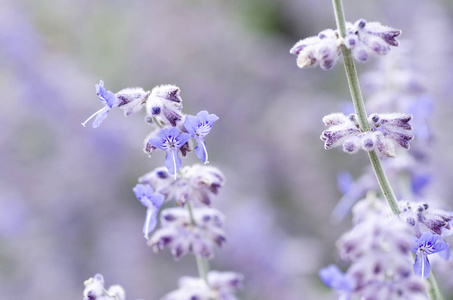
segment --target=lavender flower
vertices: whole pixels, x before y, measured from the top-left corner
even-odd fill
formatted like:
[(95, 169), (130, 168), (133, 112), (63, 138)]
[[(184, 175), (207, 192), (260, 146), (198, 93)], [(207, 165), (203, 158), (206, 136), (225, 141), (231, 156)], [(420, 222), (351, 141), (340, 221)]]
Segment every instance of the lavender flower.
[(443, 259), (448, 260), (450, 255), (449, 245), (438, 235), (434, 235), (430, 232), (425, 232), (419, 239), (415, 238), (414, 243), (412, 250), (416, 255), (415, 263), (413, 267), (415, 274), (425, 279), (429, 277), (430, 271), (430, 264), (427, 256), (434, 253), (438, 253)]
[(297, 63), (300, 68), (313, 67), (318, 65), (325, 70), (331, 69), (337, 62), (341, 54), (341, 47), (342, 45), (351, 50), (354, 58), (359, 61), (367, 61), (372, 53), (383, 55), (387, 54), (390, 50), (390, 46), (398, 46), (398, 42), (395, 38), (400, 35), (401, 31), (382, 25), (377, 22), (373, 22), (367, 23), (365, 20), (361, 19), (352, 24), (347, 22), (347, 33), (344, 39), (340, 39), (337, 30), (327, 29), (321, 32), (315, 37), (311, 37), (301, 40), (290, 49), (290, 53), (298, 56)]
[(369, 132), (363, 132), (360, 128), (356, 114), (345, 115), (340, 113), (334, 113), (324, 117), (323, 122), (330, 128), (322, 132), (321, 140), (325, 141), (325, 149), (330, 149), (342, 145), (344, 151), (351, 154), (356, 152), (360, 149), (367, 151), (376, 150), (382, 156), (395, 157), (395, 144), (405, 149), (409, 149), (409, 141), (413, 139), (411, 132), (411, 127), (408, 122), (411, 120), (412, 116), (407, 114), (398, 113), (384, 114), (373, 114), (368, 117), (368, 122), (371, 128)]
[(110, 91), (106, 91), (104, 87), (104, 83), (101, 79), (100, 84), (96, 85), (96, 89), (97, 95), (99, 99), (104, 105), (104, 107), (95, 113), (86, 120), (86, 121), (81, 124), (85, 126), (87, 122), (91, 119), (96, 116), (96, 118), (93, 123), (92, 127), (97, 128), (107, 116), (111, 108), (118, 107), (123, 108), (125, 116), (129, 115), (140, 110), (142, 106), (146, 101), (151, 92), (146, 92), (141, 88), (127, 88), (122, 90), (115, 94)]
[(179, 87), (172, 85), (162, 85), (160, 86), (156, 86), (152, 91), (146, 106), (146, 110), (149, 118), (157, 120), (161, 126), (171, 125), (172, 126), (176, 126), (177, 122), (181, 121), (183, 116), (181, 112), (182, 108), (182, 100), (179, 94), (180, 92)]
[(174, 175), (174, 179), (176, 179), (176, 175), (181, 166), (181, 160), (178, 155), (178, 151), (183, 145), (187, 143), (190, 137), (190, 134), (180, 132), (180, 130), (176, 128), (164, 128), (159, 131), (154, 137), (149, 138), (148, 143), (153, 147), (158, 148), (167, 152), (165, 161), (165, 165), (168, 169), (169, 173)]
[(319, 271), (319, 276), (323, 283), (330, 288), (334, 289), (340, 293), (339, 299), (349, 299), (349, 296), (352, 291), (354, 287), (354, 283), (352, 279), (347, 276), (335, 265), (330, 265), (324, 268)]
[(104, 277), (100, 274), (96, 274), (94, 277), (90, 278), (84, 282), (85, 288), (84, 293), (83, 291), (84, 300), (125, 300), (126, 298), (124, 289), (118, 285), (114, 285), (110, 287), (107, 291), (104, 286)]
[(190, 135), (196, 140), (197, 144), (195, 151), (200, 160), (205, 163), (209, 163), (208, 159), (208, 155), (205, 144), (203, 138), (208, 135), (208, 134), (212, 128), (213, 123), (219, 119), (215, 114), (210, 114), (205, 110), (198, 113), (196, 117), (189, 115), (185, 117), (184, 126)]
[(193, 210), (193, 223), (188, 211), (182, 208), (170, 208), (162, 211), (161, 216), (161, 228), (156, 231), (148, 242), (148, 245), (152, 247), (155, 252), (161, 251), (165, 248), (170, 248), (175, 260), (189, 253), (193, 253), (202, 258), (208, 259), (213, 257), (213, 251), (214, 245), (221, 247), (226, 241), (223, 225), (224, 216), (217, 210), (210, 208), (201, 208)]
[(387, 54), (390, 50), (390, 46), (398, 46), (398, 41), (396, 41), (396, 37), (400, 35), (401, 31), (382, 25), (377, 22), (372, 22), (368, 23), (364, 20), (360, 19), (353, 24), (347, 23), (347, 33), (344, 39), (344, 44), (346, 48), (351, 49), (354, 58), (359, 61), (367, 61), (372, 53), (383, 55)]
[(157, 215), (161, 206), (164, 201), (164, 196), (160, 194), (155, 193), (150, 185), (138, 184), (133, 188), (133, 191), (138, 200), (147, 208), (146, 219), (145, 223), (143, 227), (143, 232), (146, 239), (148, 239), (149, 233), (155, 228), (157, 221)]
[(149, 184), (158, 192), (164, 195), (168, 199), (175, 199), (178, 205), (183, 206), (192, 199), (196, 199), (205, 204), (210, 206), (212, 194), (217, 194), (220, 188), (224, 185), (225, 179), (221, 171), (214, 167), (203, 165), (195, 165), (193, 166), (187, 166), (181, 169), (180, 175), (177, 180), (171, 180), (165, 168), (158, 168), (146, 174), (139, 178), (139, 183)]
[(110, 109), (114, 107), (118, 107), (121, 101), (110, 91), (106, 91), (104, 87), (104, 83), (101, 79), (100, 82), (96, 87), (96, 92), (99, 99), (105, 107), (96, 112), (91, 116), (84, 122), (81, 124), (84, 126), (91, 119), (96, 116), (97, 116), (92, 126), (93, 128), (97, 128), (107, 116)]
[(207, 275), (207, 284), (202, 278), (186, 277), (180, 278), (178, 283), (179, 289), (172, 292), (163, 297), (162, 300), (233, 300), (237, 300), (234, 294), (236, 291), (242, 287), (243, 276), (240, 274), (232, 272), (226, 272), (210, 271)]

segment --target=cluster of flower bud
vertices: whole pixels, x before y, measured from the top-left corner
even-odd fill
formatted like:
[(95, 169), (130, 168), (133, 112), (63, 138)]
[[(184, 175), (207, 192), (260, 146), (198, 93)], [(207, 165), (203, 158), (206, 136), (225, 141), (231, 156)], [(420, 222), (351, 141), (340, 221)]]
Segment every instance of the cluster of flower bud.
[(184, 277), (180, 278), (178, 283), (179, 287), (177, 290), (170, 292), (160, 300), (238, 300), (234, 294), (237, 290), (242, 288), (243, 276), (240, 274), (232, 272), (226, 272), (210, 271), (207, 275), (206, 282), (204, 279), (191, 277)]
[(350, 153), (355, 153), (362, 149), (368, 152), (374, 150), (376, 150), (380, 156), (395, 157), (395, 145), (409, 150), (409, 141), (413, 139), (409, 122), (413, 116), (401, 113), (379, 114), (372, 114), (368, 117), (369, 131), (364, 131), (361, 129), (355, 114), (351, 114), (347, 116), (341, 113), (335, 113), (325, 116), (323, 119), (324, 124), (330, 127), (321, 133), (321, 140), (325, 141), (325, 149), (330, 149), (342, 145), (345, 152)]
[(182, 208), (176, 207), (163, 210), (160, 217), (161, 223), (161, 227), (154, 232), (153, 236), (149, 239), (148, 244), (156, 253), (166, 248), (170, 249), (175, 259), (178, 259), (187, 254), (192, 253), (204, 259), (209, 259), (213, 257), (213, 249), (215, 245), (221, 247), (226, 241), (225, 233), (223, 229), (223, 224), (224, 216), (218, 210), (210, 208), (202, 208), (194, 209), (190, 212)]
[[(165, 151), (166, 153), (165, 165), (169, 172), (176, 180), (176, 175), (180, 168), (182, 163), (179, 153), (184, 157), (193, 149), (200, 160), (205, 163), (208, 163), (208, 155), (204, 139), (209, 133), (213, 125), (218, 119), (216, 115), (210, 114), (206, 111), (199, 112), (196, 116), (186, 115), (182, 113), (182, 100), (180, 96), (180, 90), (177, 86), (171, 85), (163, 85), (153, 88), (151, 92), (146, 92), (141, 88), (127, 88), (122, 90), (115, 94), (105, 89), (102, 79), (96, 87), (97, 95), (104, 107), (95, 113), (82, 124), (84, 126), (91, 118), (96, 117), (93, 123), (93, 128), (97, 128), (107, 116), (110, 109), (117, 107), (122, 108), (126, 116), (139, 111), (146, 105), (147, 116), (145, 120), (149, 123), (155, 123), (158, 127), (147, 136), (144, 142), (144, 151), (149, 155), (157, 149)], [(193, 148), (193, 143), (189, 142), (191, 138), (198, 144)]]
[(165, 168), (160, 167), (140, 177), (138, 181), (143, 184), (148, 184), (153, 187), (155, 191), (165, 196), (166, 199), (172, 199), (176, 200), (177, 205), (183, 206), (191, 199), (195, 199), (206, 205), (210, 205), (212, 196), (213, 194), (217, 194), (219, 190), (224, 184), (225, 180), (224, 176), (220, 170), (212, 166), (196, 164), (198, 165), (186, 166), (180, 170), (180, 175), (177, 180), (173, 180)]
[[(337, 266), (331, 265), (321, 270), (319, 274), (321, 279), (326, 285), (335, 290), (345, 299), (426, 299), (424, 282), (413, 273), (411, 266), (413, 262), (410, 252), (415, 244), (409, 226), (395, 215), (384, 215), (379, 209), (379, 205), (367, 211), (367, 217), (355, 216), (356, 223), (354, 229), (342, 236), (338, 242), (341, 258), (352, 263), (346, 273), (341, 272)], [(355, 209), (355, 213), (361, 213), (365, 210), (361, 209)]]
[(85, 288), (83, 294), (85, 300), (125, 300), (126, 298), (124, 289), (120, 285), (116, 285), (110, 286), (107, 291), (104, 286), (104, 277), (100, 274), (96, 274), (94, 277), (90, 278), (84, 282)]
[(401, 31), (381, 24), (377, 22), (367, 22), (362, 19), (360, 19), (353, 24), (348, 22), (346, 24), (346, 34), (344, 38), (341, 38), (337, 30), (328, 29), (321, 31), (318, 35), (301, 40), (290, 49), (291, 54), (297, 55), (297, 65), (301, 68), (314, 67), (318, 65), (325, 70), (331, 69), (337, 62), (341, 55), (341, 46), (344, 46), (351, 51), (354, 58), (359, 61), (367, 61), (372, 54), (386, 55), (390, 50), (390, 46), (398, 46), (398, 42), (395, 38), (400, 35)]

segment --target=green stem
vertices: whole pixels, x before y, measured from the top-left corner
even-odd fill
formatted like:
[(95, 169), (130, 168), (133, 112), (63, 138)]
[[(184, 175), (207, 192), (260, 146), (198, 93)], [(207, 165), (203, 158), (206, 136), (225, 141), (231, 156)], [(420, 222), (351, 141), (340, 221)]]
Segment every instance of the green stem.
[[(341, 49), (344, 61), (344, 64), (351, 95), (356, 113), (358, 117), (359, 124), (362, 131), (369, 131), (370, 127), (367, 120), (367, 116), (361, 92), (356, 69), (352, 56), (351, 51), (342, 44)], [(388, 180), (381, 162), (377, 154), (374, 150), (369, 152), (370, 160), (382, 191), (392, 211), (395, 215), (399, 215), (400, 213), (396, 198)], [(341, 39), (345, 37), (346, 33), (345, 19), (343, 7), (341, 0), (332, 0), (337, 25)], [(427, 282), (429, 283), (428, 293), (431, 300), (443, 300), (442, 295), (432, 272)]]
[[(195, 254), (196, 261), (199, 275), (200, 279), (201, 277), (207, 284), (207, 274), (209, 271), (209, 264), (207, 260), (199, 257)], [(185, 204), (189, 212), (191, 223), (194, 227), (195, 224), (195, 220), (194, 219), (192, 210), (191, 205), (190, 203), (187, 203)]]
[[(341, 49), (343, 56), (345, 69), (354, 107), (356, 112), (361, 130), (365, 132), (371, 130), (367, 119), (367, 115), (360, 87), (357, 73), (354, 61), (351, 54), (351, 51), (342, 45)], [(369, 156), (378, 181), (382, 191), (393, 213), (399, 215), (400, 213), (396, 198), (388, 180), (379, 157), (374, 150), (369, 152)], [(341, 37), (343, 39), (346, 32), (345, 23), (345, 18), (341, 0), (333, 0), (333, 4), (335, 13), (336, 21)]]
[(434, 276), (432, 271), (431, 273), (427, 280), (428, 280), (429, 285), (428, 290), (428, 294), (430, 299), (442, 300), (444, 299), (437, 284), (435, 277)]

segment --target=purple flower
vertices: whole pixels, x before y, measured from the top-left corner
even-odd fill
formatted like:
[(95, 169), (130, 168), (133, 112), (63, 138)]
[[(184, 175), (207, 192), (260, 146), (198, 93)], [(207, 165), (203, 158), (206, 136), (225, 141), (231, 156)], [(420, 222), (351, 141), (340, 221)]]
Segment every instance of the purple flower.
[(194, 116), (187, 115), (184, 122), (184, 126), (191, 136), (196, 140), (198, 145), (195, 147), (195, 151), (200, 160), (205, 163), (209, 163), (208, 159), (208, 155), (205, 144), (203, 138), (208, 135), (211, 129), (212, 129), (213, 123), (219, 119), (215, 114), (210, 114), (206, 111), (202, 111), (198, 113), (196, 117)]
[(173, 174), (176, 180), (176, 175), (181, 166), (181, 160), (178, 155), (178, 150), (190, 139), (190, 135), (186, 133), (181, 133), (179, 129), (174, 127), (169, 129), (167, 128), (161, 129), (156, 136), (149, 138), (148, 143), (152, 146), (158, 148), (167, 152), (165, 161), (165, 165), (167, 168), (170, 174)]
[(367, 61), (372, 53), (383, 55), (387, 54), (390, 50), (390, 46), (398, 46), (397, 36), (401, 34), (401, 30), (394, 29), (376, 22), (367, 23), (364, 19), (360, 19), (353, 24), (349, 23), (347, 25), (347, 33), (344, 39), (344, 44), (346, 48), (351, 49), (354, 58), (359, 61)]
[(94, 277), (90, 278), (84, 282), (85, 288), (83, 294), (85, 300), (124, 300), (126, 299), (124, 290), (121, 286), (117, 285), (113, 285), (108, 288), (108, 291), (104, 286), (104, 277), (100, 274), (96, 274)]
[(86, 120), (86, 121), (81, 124), (85, 126), (87, 122), (91, 119), (96, 116), (96, 118), (93, 123), (92, 127), (97, 128), (107, 116), (110, 109), (116, 107), (121, 107), (124, 111), (124, 115), (127, 116), (133, 113), (138, 112), (146, 101), (151, 92), (146, 92), (141, 88), (127, 88), (122, 90), (115, 94), (110, 91), (106, 91), (104, 87), (104, 83), (101, 79), (99, 85), (96, 85), (96, 89), (97, 95), (99, 99), (104, 105), (104, 107), (95, 113)]
[(438, 253), (443, 259), (448, 260), (449, 258), (450, 252), (448, 244), (437, 234), (433, 235), (431, 232), (424, 232), (419, 239), (415, 238), (413, 247), (412, 252), (416, 253), (416, 257), (415, 262), (413, 268), (415, 274), (425, 279), (429, 277), (430, 271), (430, 264), (427, 256), (434, 253)]
[(104, 87), (104, 83), (101, 79), (100, 82), (96, 87), (96, 92), (99, 99), (105, 107), (96, 112), (91, 116), (84, 122), (81, 124), (84, 126), (91, 119), (96, 116), (96, 118), (92, 125), (93, 128), (97, 128), (107, 116), (110, 109), (114, 107), (118, 107), (121, 102), (115, 95), (115, 94), (110, 91), (106, 91)]
[(395, 145), (409, 150), (409, 141), (413, 139), (409, 122), (413, 116), (406, 114), (399, 113), (383, 114), (371, 114), (368, 118), (368, 122), (370, 126), (370, 131), (363, 132), (358, 123), (357, 117), (354, 113), (347, 116), (341, 113), (334, 113), (324, 117), (323, 121), (329, 128), (322, 133), (321, 140), (325, 141), (325, 149), (330, 149), (342, 145), (345, 152), (352, 154), (357, 152), (361, 149), (368, 151), (376, 150), (380, 156), (395, 157)]
[(341, 299), (348, 299), (349, 295), (353, 289), (353, 280), (351, 279), (345, 274), (335, 265), (332, 264), (324, 268), (319, 271), (319, 276), (323, 283), (327, 286), (341, 293)]
[(155, 228), (157, 221), (157, 215), (162, 204), (163, 204), (165, 198), (162, 194), (155, 193), (150, 185), (138, 184), (133, 188), (133, 191), (138, 200), (147, 208), (146, 219), (145, 223), (143, 227), (143, 232), (146, 239), (148, 239), (149, 233)]

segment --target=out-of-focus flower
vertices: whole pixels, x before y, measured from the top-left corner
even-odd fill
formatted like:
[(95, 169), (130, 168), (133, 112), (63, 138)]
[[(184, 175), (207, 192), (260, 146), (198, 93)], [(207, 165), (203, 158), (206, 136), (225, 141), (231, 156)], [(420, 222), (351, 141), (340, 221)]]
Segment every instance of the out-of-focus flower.
[(207, 282), (200, 278), (188, 277), (181, 277), (178, 283), (179, 289), (171, 292), (162, 298), (162, 300), (195, 300), (193, 299), (202, 300), (238, 300), (234, 294), (236, 291), (242, 287), (243, 275), (233, 272), (226, 272), (210, 271), (207, 275)]
[(84, 282), (85, 288), (83, 294), (85, 300), (125, 300), (126, 298), (124, 289), (118, 285), (114, 285), (110, 287), (107, 291), (104, 286), (104, 277), (100, 274), (96, 274), (94, 277), (90, 278)]
[(210, 114), (206, 111), (202, 111), (197, 114), (197, 117), (188, 115), (185, 117), (184, 126), (190, 135), (196, 140), (197, 144), (195, 151), (200, 160), (205, 163), (209, 163), (208, 159), (208, 155), (204, 141), (204, 137), (207, 136), (211, 129), (212, 129), (213, 123), (219, 119), (215, 114)]
[(93, 128), (97, 128), (107, 116), (111, 108), (118, 107), (124, 110), (125, 117), (129, 115), (140, 110), (143, 105), (146, 101), (150, 93), (150, 91), (146, 92), (141, 88), (127, 88), (122, 90), (115, 94), (110, 91), (106, 91), (104, 87), (104, 82), (101, 80), (99, 84), (96, 87), (97, 96), (104, 106), (104, 107), (95, 113), (86, 120), (86, 121), (81, 124), (85, 126), (87, 122), (91, 119), (96, 116), (96, 117), (92, 125)]
[(330, 288), (340, 293), (339, 299), (349, 299), (349, 296), (352, 291), (354, 287), (354, 281), (342, 272), (337, 266), (332, 264), (324, 268), (319, 271), (319, 276), (323, 283)]
[(321, 133), (321, 140), (325, 141), (325, 149), (330, 149), (342, 145), (345, 152), (350, 153), (356, 153), (360, 149), (367, 151), (376, 150), (382, 156), (395, 157), (395, 144), (405, 149), (409, 149), (409, 141), (413, 139), (411, 132), (411, 127), (408, 122), (411, 120), (412, 116), (407, 114), (398, 113), (384, 114), (373, 114), (368, 117), (368, 122), (371, 128), (370, 131), (363, 132), (360, 128), (356, 114), (350, 114), (348, 117), (341, 113), (333, 113), (324, 117), (323, 121), (329, 128)]
[(160, 251), (167, 247), (170, 248), (175, 260), (189, 253), (193, 253), (202, 258), (209, 259), (213, 257), (213, 251), (214, 245), (221, 247), (226, 241), (225, 233), (223, 229), (223, 225), (224, 215), (217, 210), (210, 208), (204, 208), (192, 209), (193, 221), (188, 210), (181, 208), (170, 208), (162, 211), (161, 216), (161, 227), (156, 231), (148, 242), (148, 245), (152, 247), (155, 252)]
[(186, 133), (182, 133), (178, 128), (164, 128), (158, 131), (157, 135), (153, 136), (148, 139), (148, 143), (153, 147), (158, 148), (166, 152), (165, 166), (166, 166), (169, 173), (174, 175), (175, 180), (176, 179), (176, 175), (181, 166), (182, 162), (178, 155), (178, 151), (183, 145), (187, 143), (190, 138), (190, 135)]
[(143, 228), (143, 232), (146, 239), (148, 239), (149, 233), (155, 228), (157, 221), (157, 217), (159, 210), (163, 203), (165, 198), (163, 195), (154, 192), (151, 186), (142, 184), (137, 184), (133, 189), (133, 191), (138, 200), (147, 208), (146, 219)]
[(181, 169), (180, 176), (175, 180), (170, 180), (167, 171), (163, 168), (158, 168), (146, 174), (139, 178), (140, 183), (150, 184), (156, 191), (166, 196), (167, 199), (175, 199), (178, 205), (184, 206), (189, 201), (198, 200), (206, 205), (210, 205), (212, 194), (217, 194), (220, 188), (224, 185), (225, 179), (223, 173), (218, 169), (214, 167), (205, 165), (195, 165), (191, 166), (186, 166)]
[(431, 267), (427, 256), (434, 253), (438, 253), (443, 259), (448, 260), (450, 255), (449, 245), (438, 235), (436, 234), (433, 235), (430, 231), (423, 233), (419, 239), (415, 238), (414, 243), (412, 250), (416, 255), (415, 263), (413, 267), (415, 274), (425, 279), (429, 277)]
[(160, 126), (168, 126), (166, 125), (176, 126), (177, 122), (181, 121), (183, 116), (181, 112), (182, 108), (182, 100), (180, 96), (180, 91), (179, 87), (172, 85), (161, 85), (153, 88), (150, 96), (147, 102), (146, 107), (147, 114), (150, 122), (154, 119), (158, 122)]

